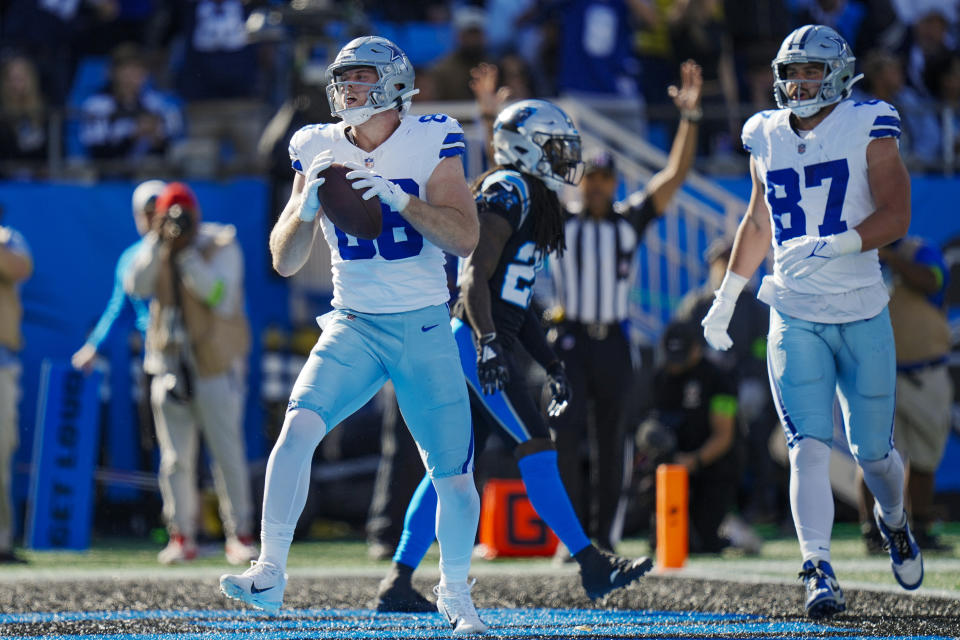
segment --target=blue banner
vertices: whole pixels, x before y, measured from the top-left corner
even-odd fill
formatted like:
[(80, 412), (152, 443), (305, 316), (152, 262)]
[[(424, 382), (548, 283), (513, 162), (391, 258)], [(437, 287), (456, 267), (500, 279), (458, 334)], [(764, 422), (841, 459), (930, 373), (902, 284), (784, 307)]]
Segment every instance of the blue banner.
[(45, 359), (42, 364), (34, 447), (27, 524), (27, 547), (38, 550), (60, 549), (83, 550), (89, 548), (93, 506), (94, 472), (99, 440), (99, 405), (98, 390), (102, 377), (97, 371), (88, 376), (65, 364), (54, 364)]

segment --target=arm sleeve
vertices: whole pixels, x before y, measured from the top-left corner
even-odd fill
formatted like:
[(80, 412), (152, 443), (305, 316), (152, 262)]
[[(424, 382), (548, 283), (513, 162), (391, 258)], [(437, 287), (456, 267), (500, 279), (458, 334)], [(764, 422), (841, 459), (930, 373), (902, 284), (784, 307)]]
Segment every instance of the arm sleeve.
[(217, 313), (227, 316), (235, 314), (240, 301), (243, 276), (243, 267), (242, 254), (235, 240), (218, 250), (209, 261), (205, 261), (195, 247), (189, 247), (181, 251), (176, 258), (183, 284)]
[(463, 130), (460, 124), (456, 119), (446, 116), (443, 137), (440, 146), (438, 159), (442, 159), (447, 157), (460, 156), (465, 155), (465, 138)]
[(101, 345), (108, 337), (116, 321), (124, 310), (124, 302), (127, 297), (124, 287), (124, 278), (130, 259), (126, 254), (129, 249), (119, 259), (116, 266), (113, 291), (107, 304), (97, 323), (86, 340), (86, 344), (90, 345), (99, 350)]
[(129, 294), (142, 298), (153, 297), (159, 263), (159, 239), (155, 231), (151, 231), (145, 236), (141, 246), (132, 260), (129, 268), (123, 278), (124, 290)]
[(902, 130), (900, 117), (897, 109), (888, 103), (881, 101), (870, 101), (863, 103), (858, 103), (858, 106), (866, 106), (869, 110), (867, 117), (869, 128), (868, 136), (870, 140), (891, 137), (899, 140)]
[(518, 337), (523, 346), (533, 359), (545, 369), (552, 363), (560, 360), (547, 342), (544, 332), (533, 310), (529, 307), (526, 312), (523, 324), (520, 329)]

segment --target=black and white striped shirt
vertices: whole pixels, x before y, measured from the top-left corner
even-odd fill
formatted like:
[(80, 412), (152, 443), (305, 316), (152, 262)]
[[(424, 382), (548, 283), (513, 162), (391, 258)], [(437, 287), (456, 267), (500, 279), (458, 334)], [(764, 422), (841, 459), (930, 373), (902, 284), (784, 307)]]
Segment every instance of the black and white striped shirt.
[(635, 277), (634, 261), (638, 244), (648, 224), (658, 216), (652, 201), (644, 192), (636, 192), (625, 201), (615, 203), (613, 209), (605, 218), (598, 220), (584, 212), (570, 215), (565, 223), (566, 249), (562, 257), (551, 256), (556, 295), (568, 321), (590, 324), (605, 324), (618, 323), (628, 318), (628, 296)]

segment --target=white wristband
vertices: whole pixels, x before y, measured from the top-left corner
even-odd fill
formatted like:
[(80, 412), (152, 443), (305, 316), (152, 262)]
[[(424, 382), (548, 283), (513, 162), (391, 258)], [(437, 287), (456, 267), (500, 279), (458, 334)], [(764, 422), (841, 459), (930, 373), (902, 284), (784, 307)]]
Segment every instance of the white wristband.
[(862, 252), (862, 239), (858, 232), (852, 228), (848, 230), (833, 236), (833, 244), (838, 256)]
[(724, 279), (716, 293), (718, 297), (723, 297), (731, 300), (736, 301), (747, 283), (749, 279), (729, 270), (725, 274)]

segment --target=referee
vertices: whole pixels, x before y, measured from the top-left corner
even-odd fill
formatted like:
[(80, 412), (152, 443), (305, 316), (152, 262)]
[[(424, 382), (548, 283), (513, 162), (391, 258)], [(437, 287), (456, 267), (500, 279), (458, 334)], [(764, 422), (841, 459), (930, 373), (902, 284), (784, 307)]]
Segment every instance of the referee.
[[(634, 193), (622, 202), (614, 202), (618, 179), (613, 157), (606, 151), (587, 156), (584, 177), (580, 185), (583, 205), (569, 209), (565, 229), (566, 249), (561, 257), (551, 256), (557, 304), (552, 316), (559, 321), (555, 349), (565, 363), (573, 396), (565, 413), (552, 421), (561, 474), (576, 510), (601, 548), (612, 550), (621, 537), (625, 504), (620, 504), (625, 480), (623, 407), (632, 377), (629, 342), (623, 326), (628, 316), (627, 296), (633, 282), (636, 249), (649, 223), (662, 215), (687, 175), (694, 158), (700, 110), (702, 79), (700, 66), (689, 60), (681, 66), (681, 87), (670, 86), (668, 92), (682, 115), (666, 167), (652, 177), (644, 190)], [(579, 453), (585, 435), (590, 445), (590, 482), (586, 501)]]

